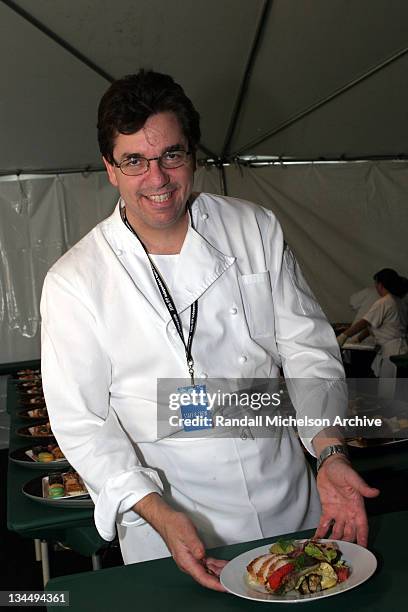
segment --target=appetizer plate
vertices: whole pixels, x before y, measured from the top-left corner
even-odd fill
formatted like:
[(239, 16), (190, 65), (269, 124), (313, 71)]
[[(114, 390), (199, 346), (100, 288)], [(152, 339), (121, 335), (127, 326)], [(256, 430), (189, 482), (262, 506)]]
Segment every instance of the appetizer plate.
[[(284, 595), (278, 595), (260, 592), (249, 587), (245, 580), (246, 567), (254, 558), (269, 552), (271, 544), (259, 547), (243, 553), (230, 561), (223, 569), (220, 576), (221, 584), (231, 593), (243, 598), (257, 601), (279, 603), (301, 603), (332, 596), (342, 593), (355, 587), (366, 581), (375, 572), (377, 565), (377, 560), (371, 552), (359, 545), (347, 542), (334, 540), (343, 554), (342, 558), (351, 568), (351, 575), (347, 580), (329, 589), (307, 595), (303, 595), (292, 590)], [(334, 541), (321, 539), (321, 543)]]
[(32, 421), (44, 418), (44, 419), (48, 419), (48, 414), (46, 413), (45, 415), (38, 417), (40, 416), (32, 416), (28, 413), (38, 409), (43, 410), (45, 410), (45, 406), (32, 405), (32, 407), (26, 410), (22, 411), (19, 412), (17, 416), (22, 419)]
[(36, 388), (34, 389), (29, 389), (24, 391), (18, 390), (17, 397), (18, 395), (18, 402), (21, 404), (40, 403), (41, 401), (45, 401), (43, 391), (40, 389)]
[(36, 461), (25, 453), (32, 451), (32, 446), (16, 449), (11, 453), (9, 455), (10, 460), (15, 463), (27, 468), (46, 470), (62, 469), (67, 467), (70, 465), (66, 459), (56, 460), (49, 462), (42, 462)]
[(38, 421), (33, 423), (29, 427), (25, 427), (17, 429), (17, 435), (21, 437), (34, 439), (41, 440), (54, 440), (53, 434), (47, 435), (36, 435), (29, 431), (33, 428), (47, 423), (47, 419), (42, 421)]
[(33, 398), (30, 400), (19, 401), (19, 407), (29, 410), (37, 408), (45, 408), (46, 406), (45, 399), (42, 397), (36, 397), (38, 398)]
[[(26, 483), (22, 489), (22, 493), (34, 501), (50, 506), (56, 507), (73, 508), (93, 508), (94, 506), (93, 502), (88, 494), (77, 496), (69, 496), (55, 499), (44, 497), (43, 491), (45, 486), (48, 487), (48, 477), (43, 477), (41, 476)], [(45, 479), (47, 483), (43, 483)]]

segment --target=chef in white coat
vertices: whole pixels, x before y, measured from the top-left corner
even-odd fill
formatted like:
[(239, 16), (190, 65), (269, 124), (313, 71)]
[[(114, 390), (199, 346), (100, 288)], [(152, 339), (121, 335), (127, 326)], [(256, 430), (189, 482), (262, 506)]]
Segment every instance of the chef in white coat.
[(394, 269), (384, 268), (373, 276), (378, 299), (371, 305), (360, 319), (338, 336), (338, 342), (341, 347), (349, 338), (355, 336), (355, 342), (361, 342), (371, 333), (374, 337), (378, 350), (377, 354), (371, 366), (375, 376), (383, 378), (394, 378), (396, 374), (396, 366), (390, 361), (390, 356), (403, 354), (408, 352), (407, 334), (408, 330), (408, 302), (406, 298), (407, 292), (407, 283), (405, 278), (400, 276)]
[[(97, 226), (57, 262), (48, 273), (42, 294), (42, 369), (44, 390), (53, 431), (68, 460), (82, 474), (95, 504), (95, 524), (102, 537), (111, 541), (117, 530), (125, 563), (172, 555), (179, 566), (206, 587), (222, 590), (218, 576), (225, 562), (205, 556), (207, 547), (263, 537), (317, 525), (318, 538), (333, 524), (332, 536), (367, 543), (367, 527), (363, 497), (377, 495), (351, 468), (341, 439), (317, 427), (302, 434), (305, 447), (320, 459), (317, 487), (299, 444), (289, 429), (272, 438), (213, 437), (197, 430), (197, 438), (158, 437), (156, 402), (157, 380), (193, 377), (195, 383), (216, 377), (243, 379), (278, 377), (280, 362), (287, 377), (320, 380), (325, 398), (317, 409), (322, 416), (341, 395), (343, 372), (336, 340), (283, 238), (279, 223), (270, 211), (245, 201), (206, 194), (192, 194), (196, 147), (200, 139), (199, 116), (179, 85), (166, 75), (143, 71), (113, 83), (100, 102), (98, 121), (99, 144), (111, 183), (118, 187), (121, 197), (112, 215)], [(294, 400), (299, 414), (305, 413), (308, 404)]]

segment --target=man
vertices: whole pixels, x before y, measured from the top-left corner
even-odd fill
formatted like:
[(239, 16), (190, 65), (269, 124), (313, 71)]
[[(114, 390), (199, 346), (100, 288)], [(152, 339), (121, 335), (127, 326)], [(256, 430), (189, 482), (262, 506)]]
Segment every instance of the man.
[[(200, 139), (199, 116), (179, 85), (166, 75), (144, 71), (113, 83), (100, 102), (98, 124), (99, 143), (110, 181), (122, 195), (113, 215), (100, 224), (58, 261), (46, 277), (42, 300), (43, 332), (42, 366), (44, 390), (54, 432), (69, 461), (82, 475), (95, 502), (95, 523), (103, 538), (113, 539), (116, 525), (125, 563), (172, 555), (179, 566), (206, 587), (222, 590), (217, 576), (225, 562), (205, 557), (205, 547), (268, 536), (317, 525), (321, 510), (314, 481), (297, 440), (290, 433), (273, 439), (243, 439), (202, 437), (187, 439), (158, 439), (156, 424), (156, 379), (179, 379), (194, 375), (200, 383), (207, 377), (242, 378), (278, 377), (281, 358), (286, 377), (329, 379), (328, 387), (344, 375), (334, 335), (301, 276), (273, 213), (249, 203), (207, 194), (192, 194), (196, 147)], [(366, 543), (367, 527), (362, 497), (377, 494), (352, 470), (339, 439), (316, 429), (312, 442), (305, 438), (303, 443), (323, 461), (317, 480), (323, 511), (316, 535), (324, 535), (334, 519), (333, 536)]]

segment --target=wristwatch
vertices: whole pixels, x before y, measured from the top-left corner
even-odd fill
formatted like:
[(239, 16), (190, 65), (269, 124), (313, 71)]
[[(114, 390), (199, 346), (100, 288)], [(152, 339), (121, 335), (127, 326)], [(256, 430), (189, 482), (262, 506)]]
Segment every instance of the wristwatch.
[(318, 472), (325, 460), (331, 456), (337, 454), (342, 454), (348, 457), (348, 452), (346, 446), (341, 444), (332, 445), (325, 447), (319, 456), (317, 460), (317, 472)]

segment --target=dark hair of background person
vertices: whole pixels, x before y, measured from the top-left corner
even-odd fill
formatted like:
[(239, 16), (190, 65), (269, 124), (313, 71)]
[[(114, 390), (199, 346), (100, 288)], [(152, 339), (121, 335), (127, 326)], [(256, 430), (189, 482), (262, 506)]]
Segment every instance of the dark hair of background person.
[(406, 278), (399, 275), (394, 269), (385, 268), (375, 273), (373, 279), (377, 282), (381, 283), (385, 288), (388, 291), (393, 295), (397, 297), (403, 297), (408, 291), (408, 282)]
[(200, 118), (191, 101), (185, 94), (183, 89), (168, 75), (142, 69), (136, 74), (128, 75), (114, 82), (104, 94), (99, 105), (97, 126), (99, 147), (102, 154), (109, 163), (114, 163), (113, 154), (114, 142), (118, 133), (129, 135), (139, 131), (144, 125), (150, 116), (162, 112), (173, 112), (177, 117), (194, 157), (201, 136), (200, 127)]

